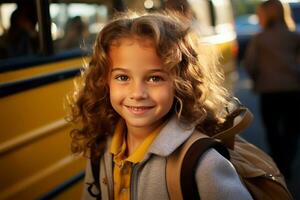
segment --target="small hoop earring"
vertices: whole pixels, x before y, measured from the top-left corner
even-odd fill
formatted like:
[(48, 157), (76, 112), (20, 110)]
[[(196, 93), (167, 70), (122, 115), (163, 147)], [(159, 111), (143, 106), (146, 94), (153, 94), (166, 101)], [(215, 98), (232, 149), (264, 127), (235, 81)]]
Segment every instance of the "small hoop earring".
[(183, 103), (181, 99), (179, 97), (175, 96), (176, 101), (175, 104), (174, 109), (176, 114), (178, 118), (180, 118), (182, 111), (183, 107)]

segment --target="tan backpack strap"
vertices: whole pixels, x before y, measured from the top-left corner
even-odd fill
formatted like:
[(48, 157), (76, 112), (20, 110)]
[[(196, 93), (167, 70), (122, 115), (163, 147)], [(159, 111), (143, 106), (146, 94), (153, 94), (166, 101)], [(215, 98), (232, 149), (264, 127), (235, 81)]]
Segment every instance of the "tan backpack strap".
[(181, 184), (180, 177), (183, 160), (186, 154), (186, 153), (192, 144), (199, 139), (202, 138), (209, 137), (196, 131), (194, 131), (194, 132), (191, 136), (186, 142), (167, 158), (166, 171), (166, 177), (167, 185), (169, 196), (171, 200), (183, 200), (182, 192), (180, 182)]
[[(181, 171), (184, 159), (187, 152), (193, 144), (201, 138), (209, 137), (195, 130), (191, 136), (186, 142), (167, 158), (166, 171), (166, 177), (167, 185), (169, 196), (171, 200), (183, 200), (183, 196), (181, 186)], [(227, 147), (233, 149), (235, 137), (238, 134), (249, 125), (253, 118), (252, 113), (246, 108), (240, 108), (241, 112), (234, 120), (233, 126), (212, 137), (222, 141)]]
[(249, 109), (244, 107), (245, 108), (239, 108), (241, 109), (241, 113), (234, 119), (233, 126), (213, 136), (213, 138), (215, 138), (221, 140), (223, 144), (225, 144), (228, 148), (233, 149), (234, 149), (234, 147), (235, 135), (236, 135), (242, 132), (251, 122), (253, 118), (253, 116)]

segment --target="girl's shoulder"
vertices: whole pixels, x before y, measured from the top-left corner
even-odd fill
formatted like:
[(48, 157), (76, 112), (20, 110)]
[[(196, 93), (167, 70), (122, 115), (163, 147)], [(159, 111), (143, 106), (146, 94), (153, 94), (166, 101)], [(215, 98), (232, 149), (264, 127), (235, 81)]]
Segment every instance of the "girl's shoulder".
[(249, 193), (242, 183), (234, 167), (229, 160), (224, 157), (218, 152), (214, 149), (210, 149), (205, 152), (199, 160), (195, 176), (199, 192), (201, 190), (201, 196), (206, 199), (252, 199)]
[(212, 148), (208, 150), (200, 157), (200, 158), (198, 162), (197, 171), (201, 171), (201, 173), (206, 172), (203, 174), (208, 174), (206, 175), (211, 176), (212, 175), (217, 177), (218, 174), (225, 174), (229, 172), (231, 173), (235, 170), (233, 166), (230, 162), (229, 160), (228, 160), (223, 156), (216, 150)]

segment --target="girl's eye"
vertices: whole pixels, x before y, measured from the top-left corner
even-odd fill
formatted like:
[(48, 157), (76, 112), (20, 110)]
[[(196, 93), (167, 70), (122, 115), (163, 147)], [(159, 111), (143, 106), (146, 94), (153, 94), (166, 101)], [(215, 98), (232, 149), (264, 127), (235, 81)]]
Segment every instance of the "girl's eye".
[(130, 78), (128, 76), (124, 75), (120, 75), (115, 78), (115, 79), (119, 81), (126, 81)]
[(163, 81), (163, 78), (159, 76), (151, 76), (150, 78), (149, 76), (149, 81), (152, 82), (156, 82)]

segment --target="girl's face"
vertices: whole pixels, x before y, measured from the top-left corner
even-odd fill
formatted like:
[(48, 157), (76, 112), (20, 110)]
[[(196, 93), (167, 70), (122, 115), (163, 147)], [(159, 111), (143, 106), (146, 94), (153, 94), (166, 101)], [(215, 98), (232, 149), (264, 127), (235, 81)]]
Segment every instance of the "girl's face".
[(153, 131), (162, 121), (164, 116), (168, 113), (172, 106), (174, 97), (173, 83), (169, 72), (165, 69), (161, 60), (157, 54), (155, 48), (151, 45), (151, 41), (146, 39), (136, 39), (121, 39), (117, 45), (112, 45), (110, 48), (109, 55), (112, 64), (109, 81), (110, 93), (110, 100), (113, 108), (125, 121), (128, 129), (133, 128), (141, 128), (145, 131)]

